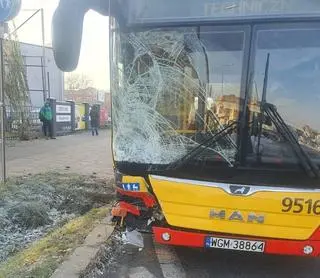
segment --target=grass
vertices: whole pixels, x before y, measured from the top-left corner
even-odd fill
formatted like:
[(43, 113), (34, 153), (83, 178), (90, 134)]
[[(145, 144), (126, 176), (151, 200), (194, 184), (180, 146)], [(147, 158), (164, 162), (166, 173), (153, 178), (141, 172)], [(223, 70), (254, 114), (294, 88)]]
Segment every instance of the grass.
[(108, 206), (96, 209), (93, 209), (88, 213), (71, 221), (60, 228), (52, 232), (45, 237), (29, 246), (28, 248), (18, 253), (0, 265), (0, 278), (8, 278), (12, 277), (16, 278), (37, 277), (41, 278), (50, 277), (61, 262), (78, 246), (83, 243), (86, 237), (93, 228), (95, 224), (105, 218), (109, 210)]

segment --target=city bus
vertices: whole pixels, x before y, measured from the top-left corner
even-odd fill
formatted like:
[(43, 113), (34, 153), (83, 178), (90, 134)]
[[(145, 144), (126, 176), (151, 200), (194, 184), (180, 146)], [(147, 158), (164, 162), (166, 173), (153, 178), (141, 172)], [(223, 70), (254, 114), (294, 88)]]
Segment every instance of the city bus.
[(112, 100), (112, 148), (117, 196), (117, 203), (112, 211), (115, 220), (128, 231), (151, 232), (156, 243), (210, 249), (225, 249), (259, 253), (318, 257), (320, 253), (320, 61), (320, 2), (316, 0), (114, 0), (61, 0), (53, 18), (53, 46), (57, 65), (64, 71), (71, 71), (77, 66), (81, 44), (83, 17), (90, 9), (109, 17), (109, 26), (97, 26), (94, 31), (110, 38), (110, 76)]

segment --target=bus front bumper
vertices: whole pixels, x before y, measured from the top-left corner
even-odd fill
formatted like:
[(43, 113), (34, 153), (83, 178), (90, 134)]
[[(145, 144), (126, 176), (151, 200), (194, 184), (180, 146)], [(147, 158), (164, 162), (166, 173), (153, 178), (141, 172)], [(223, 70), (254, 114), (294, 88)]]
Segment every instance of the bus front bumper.
[(265, 243), (263, 254), (267, 254), (289, 255), (298, 256), (303, 256), (316, 257), (320, 256), (320, 228), (307, 240), (303, 241), (264, 238), (242, 237), (231, 235), (217, 235), (209, 233), (203, 233), (182, 231), (168, 228), (158, 227), (153, 227), (153, 231), (155, 239), (157, 243), (170, 245), (192, 247), (197, 248), (205, 248), (206, 244), (205, 245), (206, 238), (211, 237), (216, 237), (229, 239), (230, 238), (238, 240), (251, 241), (261, 241)]

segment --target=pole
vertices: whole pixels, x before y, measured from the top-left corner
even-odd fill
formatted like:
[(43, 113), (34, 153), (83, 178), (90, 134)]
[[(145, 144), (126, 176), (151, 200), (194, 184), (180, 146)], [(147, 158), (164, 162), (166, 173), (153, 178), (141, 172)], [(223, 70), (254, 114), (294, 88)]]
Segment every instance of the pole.
[(46, 63), (46, 56), (45, 39), (45, 29), (44, 14), (44, 10), (42, 7), (41, 12), (42, 32), (42, 46), (43, 66), (42, 74), (43, 76), (43, 96), (44, 102), (46, 101), (47, 97), (47, 86)]
[(6, 163), (5, 156), (6, 158), (5, 151), (5, 126), (4, 122), (5, 116), (4, 95), (4, 71), (3, 64), (4, 66), (3, 59), (3, 33), (1, 29), (0, 31), (0, 117), (1, 125), (0, 124), (1, 133), (1, 181), (4, 182), (6, 181)]
[(47, 78), (48, 90), (48, 98), (51, 98), (50, 83), (50, 74), (48, 70), (47, 74)]
[[(38, 14), (40, 10), (38, 10), (35, 12), (28, 18), (22, 23), (14, 30), (9, 34), (9, 36), (15, 33), (27, 23), (36, 15)], [(33, 9), (32, 11), (34, 11)]]

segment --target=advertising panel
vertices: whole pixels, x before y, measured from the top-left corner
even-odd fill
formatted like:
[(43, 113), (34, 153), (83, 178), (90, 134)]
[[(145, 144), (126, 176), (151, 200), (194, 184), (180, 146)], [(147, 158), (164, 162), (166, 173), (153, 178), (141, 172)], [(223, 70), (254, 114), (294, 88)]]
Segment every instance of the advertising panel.
[(75, 129), (78, 130), (84, 130), (86, 126), (85, 117), (85, 104), (76, 104), (75, 107)]

